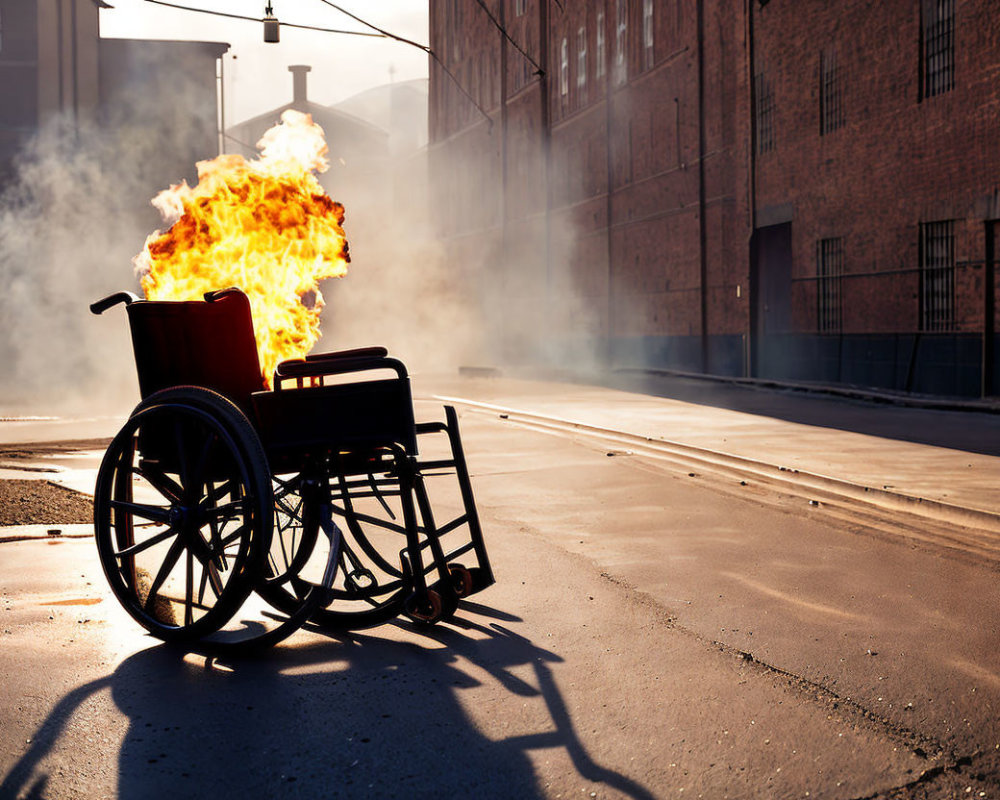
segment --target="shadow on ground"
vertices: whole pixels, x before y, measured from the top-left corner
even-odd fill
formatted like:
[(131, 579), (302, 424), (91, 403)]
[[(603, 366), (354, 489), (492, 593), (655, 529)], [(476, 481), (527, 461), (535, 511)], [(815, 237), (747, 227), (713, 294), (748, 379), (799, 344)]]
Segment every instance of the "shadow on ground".
[[(626, 776), (597, 764), (581, 744), (551, 668), (563, 659), (509, 629), (521, 620), (477, 604), (464, 604), (484, 622), (459, 621), (400, 639), (357, 633), (317, 640), (305, 646), (277, 648), (260, 657), (229, 663), (183, 653), (161, 644), (125, 659), (111, 675), (80, 686), (61, 699), (32, 738), (30, 748), (0, 784), (0, 797), (50, 797), (44, 762), (76, 710), (93, 694), (110, 688), (115, 704), (129, 721), (119, 755), (118, 798), (249, 797), (540, 797), (547, 794), (538, 782), (528, 750), (563, 748), (580, 781), (601, 783), (627, 797), (650, 798), (654, 795)], [(495, 690), (485, 695), (497, 708), (489, 716), (489, 737), (471, 717), (462, 703), (462, 691), (495, 680)], [(539, 727), (518, 717), (523, 698), (542, 698), (549, 718)], [(506, 728), (518, 733), (496, 736)]]

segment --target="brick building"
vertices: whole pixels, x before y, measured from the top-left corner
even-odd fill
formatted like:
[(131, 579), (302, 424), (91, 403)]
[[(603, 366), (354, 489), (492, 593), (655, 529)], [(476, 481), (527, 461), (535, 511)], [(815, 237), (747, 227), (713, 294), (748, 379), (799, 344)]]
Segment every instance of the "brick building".
[(550, 348), (557, 358), (794, 380), (816, 380), (965, 396), (996, 392), (1000, 377), (994, 261), (1000, 206), (1000, 32), (990, 0), (888, 0), (884, 3), (765, 0), (486, 0), (431, 0), (430, 158), (437, 191), (436, 216), (456, 273), (480, 294), (499, 356), (519, 361)]

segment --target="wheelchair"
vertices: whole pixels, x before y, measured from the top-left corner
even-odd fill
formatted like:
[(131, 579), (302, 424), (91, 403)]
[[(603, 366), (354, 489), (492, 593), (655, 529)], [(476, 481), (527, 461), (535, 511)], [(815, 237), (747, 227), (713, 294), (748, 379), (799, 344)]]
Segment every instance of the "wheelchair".
[[(97, 551), (112, 592), (130, 616), (158, 639), (221, 652), (261, 648), (277, 643), (306, 624), (341, 632), (381, 624), (402, 615), (421, 626), (451, 618), (461, 600), (495, 582), (483, 538), (454, 409), (444, 406), (444, 422), (416, 422), (406, 366), (379, 347), (319, 354), (279, 363), (269, 390), (261, 374), (249, 301), (242, 291), (233, 288), (207, 293), (202, 301), (147, 301), (122, 291), (90, 305), (95, 315), (125, 303), (142, 399), (107, 448), (98, 473), (93, 503)], [(449, 511), (444, 521), (435, 518), (427, 483), (449, 481)], [(420, 449), (433, 441), (434, 457), (420, 457)]]

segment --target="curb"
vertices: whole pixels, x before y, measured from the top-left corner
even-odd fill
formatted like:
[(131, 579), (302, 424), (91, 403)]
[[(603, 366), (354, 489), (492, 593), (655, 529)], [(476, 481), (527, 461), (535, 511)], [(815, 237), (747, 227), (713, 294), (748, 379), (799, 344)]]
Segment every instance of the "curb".
[(683, 463), (718, 469), (767, 480), (799, 489), (803, 487), (819, 490), (854, 501), (908, 513), (940, 521), (974, 527), (1000, 536), (1000, 514), (866, 485), (847, 480), (659, 438), (654, 438), (565, 419), (462, 398), (438, 396), (439, 401), (459, 405), (483, 412), (497, 413), (505, 420), (544, 429), (578, 433), (593, 439), (621, 445), (628, 445), (641, 455), (671, 459)]
[(43, 540), (57, 541), (62, 539), (75, 538), (91, 538), (93, 534), (93, 525), (89, 523), (83, 524), (75, 523), (73, 524), (37, 524), (8, 526), (0, 527), (0, 544), (22, 541)]

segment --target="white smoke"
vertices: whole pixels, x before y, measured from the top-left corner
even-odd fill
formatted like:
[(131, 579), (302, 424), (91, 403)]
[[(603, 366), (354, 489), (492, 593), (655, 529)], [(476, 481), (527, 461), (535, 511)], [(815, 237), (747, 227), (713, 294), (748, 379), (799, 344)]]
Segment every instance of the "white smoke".
[[(138, 398), (128, 327), (120, 308), (99, 319), (88, 312), (90, 302), (121, 290), (139, 291), (130, 262), (159, 220), (149, 201), (168, 182), (178, 182), (188, 175), (173, 174), (177, 153), (191, 153), (191, 141), (205, 141), (202, 122), (164, 107), (154, 86), (155, 64), (136, 64), (134, 88), (100, 121), (51, 117), (15, 158), (13, 177), (0, 188), (0, 374), (0, 407), (11, 413), (86, 413), (98, 409), (126, 411)], [(184, 82), (196, 78), (174, 68), (169, 78), (182, 92)]]

